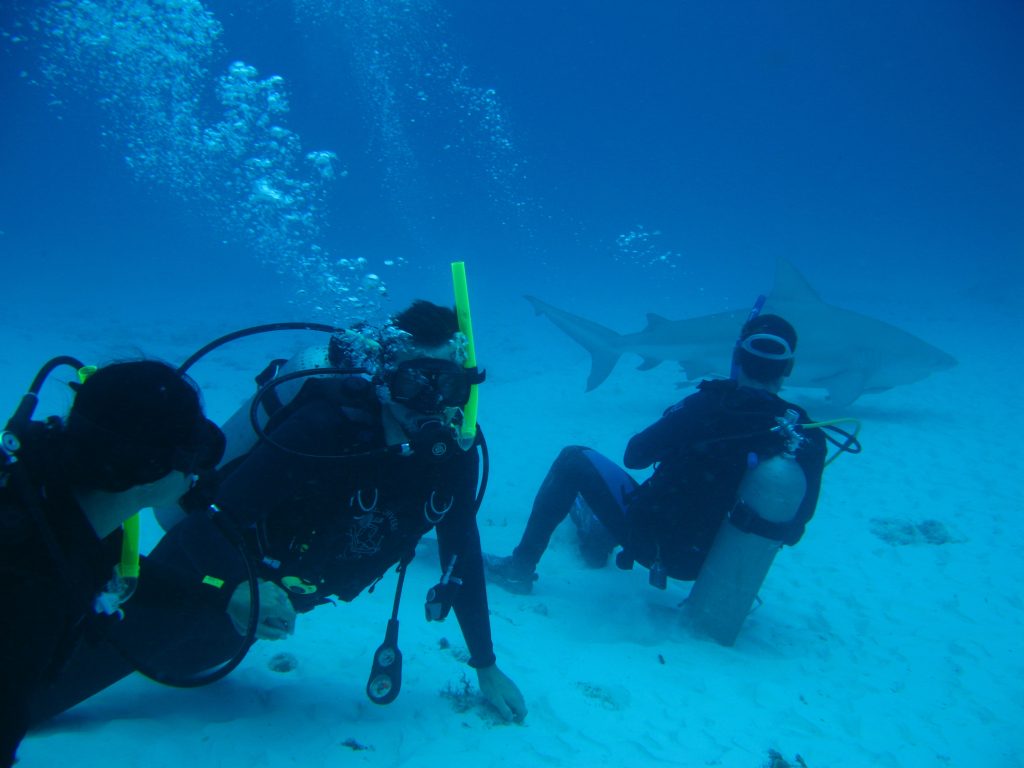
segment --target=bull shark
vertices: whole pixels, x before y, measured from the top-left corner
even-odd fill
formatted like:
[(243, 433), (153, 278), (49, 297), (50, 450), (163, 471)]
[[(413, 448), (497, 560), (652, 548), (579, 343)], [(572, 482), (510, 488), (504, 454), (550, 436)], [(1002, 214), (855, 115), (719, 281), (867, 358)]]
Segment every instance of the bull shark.
[[(952, 356), (905, 331), (883, 321), (825, 303), (792, 264), (781, 258), (777, 264), (774, 285), (762, 311), (781, 315), (793, 324), (799, 336), (796, 363), (787, 385), (827, 390), (830, 401), (839, 406), (849, 405), (865, 393), (875, 393), (922, 380), (933, 373), (950, 369), (957, 364)], [(643, 358), (638, 370), (650, 370), (666, 360), (677, 360), (690, 380), (724, 375), (730, 368), (731, 351), (748, 310), (738, 310), (673, 321), (655, 314), (647, 314), (647, 327), (636, 333), (621, 334), (585, 318), (566, 312), (531, 296), (526, 296), (538, 315), (545, 315), (561, 330), (591, 353), (591, 367), (586, 389), (593, 390), (609, 376), (622, 354), (631, 353)]]

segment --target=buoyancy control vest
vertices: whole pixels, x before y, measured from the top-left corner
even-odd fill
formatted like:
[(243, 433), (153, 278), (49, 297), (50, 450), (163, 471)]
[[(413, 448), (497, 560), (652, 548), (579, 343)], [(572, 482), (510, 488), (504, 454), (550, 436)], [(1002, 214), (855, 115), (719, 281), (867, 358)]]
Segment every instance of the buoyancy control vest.
[[(718, 529), (735, 502), (737, 490), (749, 466), (782, 454), (787, 448), (785, 436), (777, 430), (777, 420), (789, 410), (796, 410), (800, 423), (809, 421), (806, 412), (767, 391), (741, 387), (731, 380), (702, 381), (696, 393), (667, 411), (663, 418), (673, 418), (673, 410), (685, 410), (685, 429), (675, 431), (676, 444), (667, 447), (652, 476), (640, 486), (629, 502), (630, 540), (627, 547), (632, 557), (648, 567), (658, 560), (671, 578), (690, 580), (695, 578)], [(797, 452), (796, 461), (812, 473), (824, 452), (823, 439), (818, 436)]]

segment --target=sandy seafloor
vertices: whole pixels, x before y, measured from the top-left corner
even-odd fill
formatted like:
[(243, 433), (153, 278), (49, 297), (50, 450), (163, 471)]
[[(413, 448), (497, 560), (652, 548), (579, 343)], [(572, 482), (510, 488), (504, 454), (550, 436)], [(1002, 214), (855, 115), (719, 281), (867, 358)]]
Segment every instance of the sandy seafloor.
[[(584, 570), (568, 524), (557, 533), (530, 597), (489, 590), (498, 665), (520, 685), (531, 711), (523, 725), (505, 725), (479, 700), (456, 623), (425, 624), (420, 599), (438, 568), (426, 542), (409, 573), (400, 619), (405, 676), (401, 697), (388, 708), (375, 706), (363, 695), (371, 654), (382, 638), (393, 595), (393, 574), (372, 594), (301, 617), (295, 638), (256, 645), (241, 668), (224, 681), (201, 690), (174, 690), (134, 677), (97, 696), (26, 739), (20, 751), (23, 766), (304, 766), (761, 766), (774, 749), (796, 766), (798, 754), (808, 767), (1022, 766), (1024, 681), (1021, 544), (1024, 527), (1019, 461), (1021, 360), (1013, 329), (1022, 327), (1016, 308), (930, 306), (909, 329), (958, 356), (960, 366), (919, 383), (862, 399), (841, 413), (863, 421), (864, 454), (842, 457), (827, 471), (818, 512), (800, 546), (781, 553), (761, 593), (765, 604), (750, 617), (735, 647), (724, 649), (680, 627), (676, 609), (690, 585), (674, 583), (663, 593), (646, 586), (646, 571)], [(503, 306), (475, 306), (481, 359), (490, 372), (480, 407), (492, 455), (490, 487), (478, 519), (485, 549), (504, 553), (514, 547), (548, 463), (565, 444), (582, 442), (619, 459), (627, 439), (682, 395), (674, 364), (641, 374), (625, 360), (601, 388), (583, 393), (586, 355), (513, 296)], [(67, 351), (97, 362), (140, 352), (176, 361), (233, 325), (225, 318), (161, 320), (138, 310), (129, 323), (108, 318), (103, 307), (29, 307), (6, 305), (0, 335), (1, 401), (10, 410), (40, 363)], [(262, 340), (215, 355), (196, 369), (211, 416), (223, 420), (249, 392), (251, 371), (280, 350), (280, 341)], [(875, 519), (942, 522), (952, 541), (891, 545), (871, 532)], [(839, 415), (814, 391), (789, 392), (818, 418)], [(281, 651), (296, 655), (298, 667), (290, 673), (273, 672), (267, 662)], [(893, 296), (877, 296), (877, 304), (849, 308), (890, 319)], [(64, 407), (62, 388), (50, 383), (39, 416)]]

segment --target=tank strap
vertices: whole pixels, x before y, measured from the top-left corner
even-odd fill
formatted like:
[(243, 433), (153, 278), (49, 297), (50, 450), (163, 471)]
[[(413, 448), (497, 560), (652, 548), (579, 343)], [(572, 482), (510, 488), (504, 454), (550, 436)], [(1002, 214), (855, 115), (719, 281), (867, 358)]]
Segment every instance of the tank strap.
[[(270, 381), (277, 376), (281, 369), (288, 361), (287, 359), (279, 358), (271, 361), (262, 372), (257, 375), (255, 379), (258, 389), (263, 387)], [(281, 409), (283, 404), (277, 394), (276, 390), (271, 389), (262, 399), (262, 402), (267, 418), (270, 418)]]
[(743, 501), (738, 500), (729, 514), (729, 519), (735, 527), (741, 531), (757, 535), (767, 539), (781, 542), (786, 541), (793, 524), (793, 520), (782, 522), (774, 522), (766, 520), (758, 515), (755, 510)]

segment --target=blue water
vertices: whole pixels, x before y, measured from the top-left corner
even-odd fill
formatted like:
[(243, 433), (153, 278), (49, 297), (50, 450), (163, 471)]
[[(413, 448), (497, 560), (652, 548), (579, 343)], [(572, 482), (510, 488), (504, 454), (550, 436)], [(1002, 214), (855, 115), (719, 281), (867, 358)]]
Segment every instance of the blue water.
[[(1005, 757), (1021, 699), (1014, 685), (1019, 632), (1019, 468), (1014, 464), (1021, 417), (1005, 409), (1005, 384), (1020, 382), (1019, 358), (1005, 354), (1006, 337), (1022, 325), (1019, 291), (1024, 272), (1024, 4), (1017, 0), (758, 2), (490, 0), (101, 0), (60, 2), (0, 2), (0, 343), (9, 408), (42, 361), (65, 352), (96, 363), (127, 354), (124, 344), (177, 361), (213, 336), (256, 322), (307, 319), (340, 323), (399, 311), (413, 297), (450, 301), (450, 260), (467, 261), (480, 359), (490, 373), (483, 418), (494, 438), (495, 473), (482, 530), (485, 546), (510, 549), (548, 462), (567, 441), (593, 443), (617, 458), (626, 439), (679, 397), (672, 371), (638, 374), (618, 369), (600, 392), (583, 395), (588, 357), (520, 299), (524, 292), (622, 331), (638, 330), (650, 311), (673, 319), (744, 307), (770, 288), (776, 258), (789, 258), (827, 301), (911, 331), (960, 359), (957, 371), (858, 401), (851, 413), (865, 421), (865, 453), (830, 470), (813, 540), (783, 562), (782, 612), (767, 615), (751, 643), (770, 647), (778, 626), (797, 637), (778, 687), (822, 675), (814, 706), (843, 723), (837, 748), (854, 764), (940, 764), (947, 742), (963, 741), (959, 758), (981, 743)], [(291, 353), (293, 339), (225, 354), (197, 374), (216, 418), (232, 411), (267, 358)], [(963, 538), (938, 551), (880, 549), (867, 522), (874, 517), (943, 520)], [(844, 678), (861, 683), (875, 657), (908, 672), (909, 692), (879, 682), (888, 707), (845, 720)], [(550, 717), (541, 706), (513, 753), (540, 737), (556, 756), (593, 742), (601, 720)], [(638, 704), (624, 728), (663, 724), (688, 747), (697, 719), (678, 729), (675, 698), (661, 715)], [(926, 721), (879, 742), (914, 756), (902, 763), (873, 761), (871, 728), (899, 730), (906, 714)], [(501, 628), (502, 653), (534, 654), (533, 623)], [(736, 676), (739, 700), (763, 717), (756, 738), (773, 739), (778, 721)], [(66, 408), (67, 391), (50, 385), (39, 415)], [(541, 669), (532, 678), (531, 702), (564, 672)], [(432, 730), (410, 741), (415, 749), (450, 749)], [(955, 681), (932, 697), (933, 660)], [(699, 646), (677, 646), (686, 671)], [(591, 611), (572, 592), (563, 610)], [(277, 707), (304, 717), (308, 689), (299, 705)], [(619, 671), (619, 659), (589, 666)], [(811, 411), (833, 416), (819, 397)], [(651, 746), (659, 760), (674, 747)]]
[[(126, 309), (252, 302), (251, 314), (288, 312), (339, 320), (372, 311), (394, 311), (412, 294), (445, 297), (449, 259), (467, 259), (479, 300), (498, 301), (526, 290), (576, 306), (607, 306), (606, 318), (636, 327), (647, 309), (678, 316), (746, 304), (769, 284), (775, 256), (791, 258), (827, 295), (886, 303), (885, 285), (947, 301), (1010, 305), (1024, 234), (1024, 103), (1020, 39), (1024, 9), (1018, 2), (947, 2), (782, 4), (461, 2), (139, 2), (12, 3), (2, 9), (4, 119), (0, 125), (0, 253), (11, 280), (32, 287), (24, 300), (90, 303), (116, 295)], [(234, 85), (233, 107), (218, 95), (218, 83), (235, 61), (255, 69)], [(303, 157), (311, 151), (334, 154), (328, 179)], [(237, 150), (217, 153), (201, 135), (212, 129)], [(370, 273), (381, 278), (391, 298), (377, 301)], [(268, 100), (266, 79), (276, 76), (276, 107)]]

